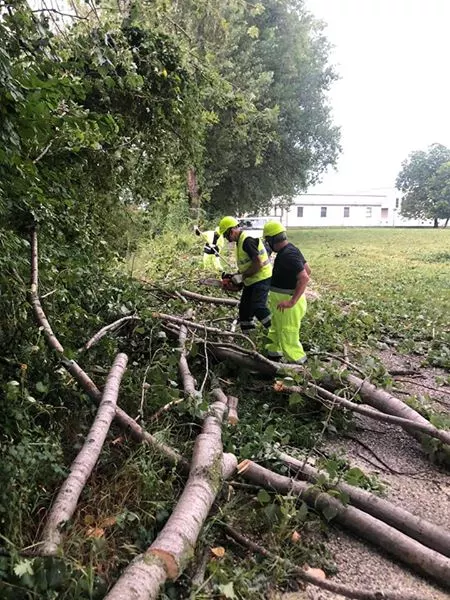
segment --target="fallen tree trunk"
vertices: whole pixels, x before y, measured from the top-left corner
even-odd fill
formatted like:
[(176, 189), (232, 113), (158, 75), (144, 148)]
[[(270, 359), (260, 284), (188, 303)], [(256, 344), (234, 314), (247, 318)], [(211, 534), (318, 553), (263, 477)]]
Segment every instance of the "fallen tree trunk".
[(450, 560), (446, 557), (412, 539), (383, 522), (353, 506), (345, 506), (339, 501), (314, 486), (309, 485), (305, 482), (296, 481), (284, 476), (275, 473), (248, 460), (244, 460), (238, 467), (238, 473), (250, 482), (285, 495), (296, 495), (303, 499), (307, 504), (328, 516), (332, 515), (337, 522), (363, 538), (368, 540), (411, 567), (428, 576), (446, 588), (450, 588)]
[[(335, 484), (331, 483), (326, 487), (339, 490), (348, 496), (352, 505), (386, 523), (430, 548), (450, 558), (450, 533), (440, 526), (414, 515), (406, 510), (361, 488), (355, 487), (344, 482), (339, 482)], [(319, 471), (310, 465), (283, 452), (277, 452), (278, 458), (291, 469), (315, 484), (319, 478), (327, 474)]]
[(206, 302), (216, 304), (220, 304), (232, 306), (236, 306), (239, 304), (239, 300), (231, 298), (227, 298), (213, 297), (192, 292), (188, 290), (182, 289), (181, 294), (187, 298), (189, 298), (203, 302)]
[(374, 591), (370, 590), (351, 588), (343, 584), (320, 578), (297, 566), (287, 559), (282, 558), (246, 537), (232, 527), (225, 524), (223, 527), (226, 533), (236, 541), (247, 547), (251, 550), (271, 559), (272, 561), (279, 562), (286, 565), (287, 571), (294, 572), (297, 577), (302, 580), (317, 587), (321, 588), (354, 600), (433, 600), (429, 597), (424, 597), (422, 593), (420, 596), (382, 590), (378, 590)]
[[(187, 330), (186, 325), (182, 324), (180, 328), (179, 337), (179, 349), (180, 353), (179, 366), (179, 370), (182, 381), (185, 394), (187, 398), (192, 397), (194, 398), (197, 394), (195, 387), (195, 380), (191, 373), (188, 365), (185, 345), (186, 345)], [(193, 310), (189, 309), (186, 314), (186, 318), (188, 319), (192, 318)]]
[[(179, 576), (192, 556), (199, 533), (220, 488), (222, 480), (222, 457), (221, 426), (226, 407), (226, 396), (221, 392), (215, 393), (216, 401), (210, 407), (208, 415), (205, 419), (202, 432), (196, 439), (188, 482), (172, 514), (164, 527), (145, 554), (140, 555), (128, 567), (107, 595), (105, 600), (150, 600), (156, 598), (160, 587), (166, 578), (174, 580)], [(164, 578), (161, 572), (161, 564), (165, 573)]]
[[(344, 408), (363, 415), (378, 421), (399, 425), (409, 433), (413, 432), (415, 433), (426, 434), (450, 445), (450, 432), (438, 429), (425, 419), (424, 423), (380, 412), (371, 408), (366, 408), (341, 397), (321, 387), (311, 383), (306, 383), (306, 390), (311, 389), (320, 396), (338, 404)], [(305, 388), (297, 386), (287, 386), (277, 382), (274, 386), (275, 390), (280, 392), (287, 391), (301, 393), (305, 393)]]
[(92, 338), (85, 343), (83, 347), (79, 349), (80, 353), (89, 349), (99, 342), (107, 333), (115, 331), (119, 328), (125, 323), (131, 321), (141, 321), (140, 317), (136, 316), (127, 316), (121, 318), (99, 330)]
[(77, 505), (79, 497), (98, 459), (111, 423), (114, 417), (120, 384), (128, 359), (125, 354), (118, 354), (108, 376), (103, 394), (95, 420), (87, 436), (83, 446), (71, 466), (69, 475), (62, 485), (50, 512), (42, 534), (41, 543), (39, 550), (39, 554), (44, 556), (57, 554), (61, 539), (61, 529), (68, 520), (72, 517)]
[[(450, 452), (450, 432), (435, 428), (430, 422), (409, 406), (388, 392), (377, 387), (349, 373), (345, 378), (353, 390), (359, 393), (364, 402), (377, 409), (381, 412), (373, 415), (382, 413), (400, 419), (404, 419), (404, 423), (397, 419), (396, 423), (403, 426), (406, 431), (421, 443), (428, 437), (434, 437), (445, 443), (445, 449)], [(246, 351), (233, 350), (216, 345), (209, 350), (220, 360), (229, 359), (251, 370), (255, 370), (266, 375), (273, 375), (287, 369), (304, 373), (304, 366), (276, 363), (253, 351), (251, 355), (245, 353)], [(332, 381), (328, 373), (323, 373), (324, 384), (332, 389), (342, 388), (342, 381)], [(316, 384), (308, 383), (312, 387)], [(332, 393), (327, 390), (322, 391)]]
[(198, 323), (184, 319), (183, 318), (158, 312), (153, 312), (151, 317), (178, 324), (179, 325), (183, 325), (197, 329), (225, 336), (240, 337), (246, 340), (250, 343), (253, 348), (255, 348), (254, 342), (247, 336), (241, 333), (237, 332), (233, 333), (233, 332), (228, 331)]
[(42, 308), (38, 293), (38, 245), (36, 229), (33, 228), (31, 232), (31, 287), (28, 295), (30, 304), (32, 305), (35, 316), (37, 322), (41, 328), (49, 346), (57, 352), (62, 354), (64, 351), (63, 347), (55, 335)]

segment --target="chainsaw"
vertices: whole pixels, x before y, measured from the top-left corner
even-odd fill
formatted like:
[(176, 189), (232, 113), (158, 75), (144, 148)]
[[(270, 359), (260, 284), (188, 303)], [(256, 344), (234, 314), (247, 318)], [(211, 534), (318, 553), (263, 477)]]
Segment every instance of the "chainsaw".
[(243, 283), (235, 284), (232, 280), (233, 274), (222, 272), (221, 279), (209, 278), (200, 280), (201, 284), (209, 286), (218, 287), (228, 292), (239, 292), (243, 287)]

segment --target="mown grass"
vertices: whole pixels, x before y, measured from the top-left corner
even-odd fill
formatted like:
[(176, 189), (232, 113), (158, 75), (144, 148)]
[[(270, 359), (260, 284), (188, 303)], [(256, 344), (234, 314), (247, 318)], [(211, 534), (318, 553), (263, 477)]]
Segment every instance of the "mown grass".
[[(365, 332), (367, 338), (381, 341), (394, 339), (399, 350), (418, 353), (435, 365), (450, 368), (450, 229), (415, 229), (342, 228), (338, 229), (290, 229), (289, 239), (301, 248), (313, 270), (313, 282), (321, 291), (323, 301), (336, 303), (345, 309), (353, 328), (359, 324), (355, 322), (355, 310), (359, 315), (359, 319), (367, 325)], [(358, 333), (342, 324), (343, 329), (348, 331), (350, 340)]]

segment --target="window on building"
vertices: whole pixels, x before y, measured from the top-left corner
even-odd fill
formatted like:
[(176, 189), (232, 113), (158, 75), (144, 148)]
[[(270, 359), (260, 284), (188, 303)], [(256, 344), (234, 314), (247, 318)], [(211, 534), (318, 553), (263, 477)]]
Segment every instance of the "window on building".
[(387, 208), (382, 208), (381, 211), (381, 218), (384, 219), (388, 219), (389, 209)]
[(303, 208), (305, 207), (300, 206), (298, 207), (297, 208), (297, 217), (302, 218), (303, 216)]
[(319, 215), (323, 218), (327, 216), (327, 207), (321, 207), (321, 215)]
[(366, 207), (366, 218), (371, 218), (372, 216), (372, 207)]
[(344, 218), (348, 218), (350, 215), (350, 207), (344, 207)]
[(395, 203), (395, 208), (397, 209), (399, 208), (400, 200), (399, 198), (396, 198)]

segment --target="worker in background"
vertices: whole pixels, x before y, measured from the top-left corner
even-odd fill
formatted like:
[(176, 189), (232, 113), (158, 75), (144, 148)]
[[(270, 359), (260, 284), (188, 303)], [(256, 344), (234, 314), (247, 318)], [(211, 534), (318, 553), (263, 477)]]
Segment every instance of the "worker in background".
[(220, 258), (220, 252), (223, 248), (224, 243), (224, 239), (222, 235), (220, 235), (218, 227), (214, 230), (204, 231), (202, 232), (197, 225), (195, 229), (196, 235), (200, 236), (205, 242), (203, 249), (203, 269), (210, 271), (222, 272), (222, 266)]
[(288, 241), (285, 228), (279, 222), (271, 221), (264, 225), (263, 234), (264, 240), (276, 254), (271, 282), (268, 302), (272, 317), (271, 326), (268, 333), (269, 341), (266, 347), (268, 357), (275, 361), (283, 359), (289, 362), (301, 364), (307, 361), (305, 352), (299, 338), (300, 325), (307, 309), (305, 291), (311, 274), (311, 270), (302, 253), (297, 247)]
[(255, 328), (254, 317), (258, 319), (265, 328), (270, 327), (270, 312), (267, 306), (267, 300), (272, 270), (265, 247), (262, 240), (253, 238), (240, 228), (237, 219), (231, 216), (225, 216), (219, 223), (219, 233), (230, 242), (236, 242), (236, 256), (238, 272), (231, 277), (231, 281), (238, 286), (243, 284), (242, 293), (239, 305), (239, 321), (242, 332), (246, 333)]

